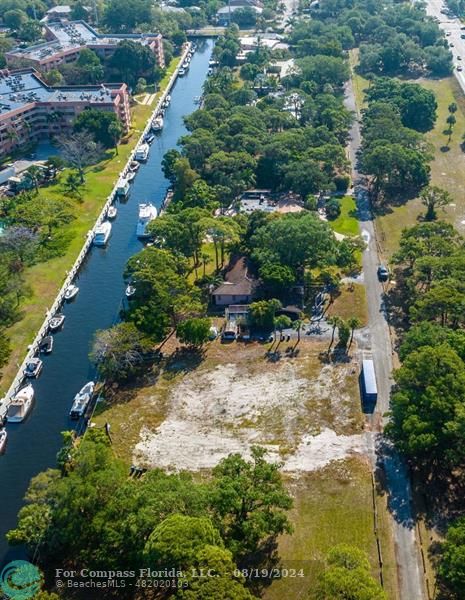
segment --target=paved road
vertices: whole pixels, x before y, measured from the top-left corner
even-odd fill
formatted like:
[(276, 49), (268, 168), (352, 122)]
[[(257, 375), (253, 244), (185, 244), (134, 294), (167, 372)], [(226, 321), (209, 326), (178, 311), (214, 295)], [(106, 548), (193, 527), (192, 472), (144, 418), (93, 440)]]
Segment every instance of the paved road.
[[(458, 18), (452, 18), (440, 12), (447, 8), (445, 4), (442, 0), (427, 0), (426, 7), (427, 14), (436, 18), (439, 22), (439, 26), (446, 34), (450, 49), (453, 54), (454, 73), (462, 89), (465, 94), (465, 39), (460, 36), (465, 35), (465, 30), (460, 29), (464, 26)], [(461, 69), (460, 72), (457, 68)]]
[[(384, 420), (382, 416), (389, 408), (389, 399), (392, 382), (392, 344), (383, 301), (383, 286), (378, 280), (376, 271), (380, 261), (378, 254), (375, 232), (367, 194), (356, 168), (356, 155), (361, 139), (359, 123), (355, 121), (350, 134), (349, 154), (352, 164), (354, 185), (359, 215), (361, 233), (367, 244), (363, 257), (363, 272), (367, 295), (371, 344), (370, 353), (374, 359), (378, 390), (378, 400), (373, 425), (378, 418), (381, 428)], [(393, 527), (399, 583), (399, 600), (421, 600), (425, 598), (423, 578), (412, 515), (410, 481), (404, 465), (395, 451), (383, 438), (381, 434), (367, 432), (368, 444), (372, 449), (373, 468), (380, 465), (384, 468), (388, 490), (390, 512), (393, 517)], [(350, 81), (346, 90), (346, 107), (356, 113), (355, 96)]]

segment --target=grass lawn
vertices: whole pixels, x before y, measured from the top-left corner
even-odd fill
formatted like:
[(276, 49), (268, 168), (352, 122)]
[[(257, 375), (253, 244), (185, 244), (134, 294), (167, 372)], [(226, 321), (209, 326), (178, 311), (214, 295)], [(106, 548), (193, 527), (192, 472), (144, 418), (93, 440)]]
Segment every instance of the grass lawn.
[(328, 223), (334, 231), (340, 234), (348, 236), (355, 236), (359, 235), (359, 227), (356, 212), (356, 206), (355, 199), (351, 196), (345, 196), (340, 200), (341, 213), (337, 219), (333, 220), (328, 220)]
[[(22, 318), (6, 331), (13, 349), (9, 362), (2, 370), (2, 377), (0, 381), (0, 397), (6, 392), (26, 352), (28, 346), (33, 340), (43, 321), (47, 307), (51, 306), (58, 291), (81, 249), (87, 232), (93, 225), (139, 137), (156, 104), (149, 106), (135, 104), (132, 110), (132, 125), (128, 143), (118, 145), (118, 155), (111, 151), (107, 153), (105, 159), (87, 170), (85, 185), (82, 189), (83, 202), (74, 202), (73, 211), (76, 219), (61, 229), (71, 240), (64, 255), (36, 265), (28, 269), (25, 274), (26, 284), (29, 291), (21, 306)], [(40, 195), (45, 197), (63, 198), (62, 183), (68, 171), (64, 170), (56, 184), (40, 189)], [(180, 59), (176, 58), (172, 62), (160, 86), (160, 91), (165, 88)]]
[[(204, 276), (212, 275), (216, 269), (216, 259), (214, 245), (212, 242), (207, 242), (202, 245), (200, 253), (200, 265), (197, 270), (198, 279)], [(190, 273), (188, 278), (191, 283), (194, 283), (196, 279), (195, 273), (193, 265), (194, 261), (191, 261), (192, 270)], [(227, 265), (229, 260), (229, 254), (225, 252), (224, 265)], [(205, 262), (205, 270), (203, 263), (202, 255), (208, 257)], [(221, 262), (221, 256), (218, 249), (218, 261)], [(220, 270), (221, 268), (221, 264), (219, 264)]]
[[(439, 211), (439, 218), (444, 218), (452, 222), (461, 233), (465, 233), (465, 155), (460, 146), (462, 134), (465, 130), (465, 98), (455, 78), (451, 77), (446, 79), (436, 80), (422, 80), (420, 84), (434, 92), (438, 103), (438, 116), (435, 128), (426, 134), (426, 139), (434, 148), (435, 157), (431, 165), (431, 184), (447, 189), (453, 198), (453, 205), (447, 207), (445, 211)], [(409, 227), (416, 223), (419, 215), (423, 213), (424, 209), (419, 200), (415, 199), (400, 207), (394, 208), (392, 212), (382, 217), (378, 217), (376, 222), (379, 233), (379, 239), (384, 254), (388, 257), (397, 249), (402, 228)], [(443, 149), (448, 137), (444, 133), (448, 111), (448, 106), (453, 102), (457, 103), (458, 109), (455, 115), (457, 121), (448, 152)]]
[[(278, 550), (284, 568), (304, 569), (305, 577), (285, 578), (273, 582), (263, 595), (265, 600), (280, 600), (285, 597), (292, 598), (312, 598), (322, 570), (324, 558), (329, 549), (340, 542), (356, 546), (369, 554), (373, 576), (379, 579), (379, 569), (376, 542), (373, 525), (373, 502), (370, 466), (356, 458), (333, 463), (320, 471), (304, 474), (297, 480), (288, 480), (288, 486), (294, 498), (294, 507), (290, 514), (294, 530), (293, 534), (282, 536), (279, 541)], [(397, 597), (395, 561), (387, 514), (380, 505), (378, 527), (384, 563), (383, 576), (388, 597), (393, 600)]]
[(328, 316), (336, 315), (344, 319), (355, 317), (359, 318), (362, 327), (367, 325), (368, 321), (367, 303), (365, 289), (364, 285), (358, 284), (345, 284), (341, 286), (341, 293), (329, 307), (327, 313)]

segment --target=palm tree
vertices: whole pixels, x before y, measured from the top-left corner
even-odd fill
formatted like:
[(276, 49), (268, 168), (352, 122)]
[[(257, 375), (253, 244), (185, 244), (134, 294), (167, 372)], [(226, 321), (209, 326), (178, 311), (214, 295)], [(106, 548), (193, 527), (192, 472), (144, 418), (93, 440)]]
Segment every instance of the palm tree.
[(297, 331), (297, 341), (295, 345), (296, 348), (299, 343), (300, 343), (301, 335), (301, 327), (302, 329), (303, 322), (301, 319), (297, 319), (293, 324), (292, 326), (293, 330)]
[(349, 344), (349, 350), (353, 342), (354, 330), (360, 327), (361, 325), (361, 320), (356, 317), (350, 317), (347, 322), (348, 326), (351, 328), (351, 334)]
[(340, 317), (336, 316), (331, 316), (333, 317), (328, 317), (327, 321), (332, 327), (332, 335), (330, 343), (328, 349), (328, 354), (329, 354), (333, 344), (334, 343), (335, 333), (336, 328), (338, 327), (341, 321)]
[(203, 275), (204, 279), (206, 275), (206, 265), (210, 263), (212, 260), (209, 254), (203, 253), (201, 254), (201, 258), (203, 266)]
[(32, 165), (27, 171), (26, 173), (32, 184), (34, 188), (36, 196), (39, 192), (39, 177), (42, 173), (42, 171), (38, 166), (34, 165)]
[(276, 336), (276, 328), (280, 333), (280, 340), (277, 346), (278, 347), (281, 342), (282, 334), (283, 329), (287, 328), (291, 326), (291, 320), (288, 316), (284, 315), (278, 315), (280, 316), (274, 318), (273, 322), (274, 326), (275, 338)]

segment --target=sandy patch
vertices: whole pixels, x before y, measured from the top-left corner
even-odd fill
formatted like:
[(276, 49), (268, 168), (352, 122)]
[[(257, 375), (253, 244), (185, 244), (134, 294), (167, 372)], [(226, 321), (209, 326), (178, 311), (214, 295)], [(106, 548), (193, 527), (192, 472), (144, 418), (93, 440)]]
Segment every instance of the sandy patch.
[[(272, 369), (254, 370), (237, 364), (222, 364), (210, 370), (191, 373), (173, 387), (168, 397), (166, 418), (156, 430), (143, 428), (133, 458), (136, 463), (173, 470), (186, 469), (195, 471), (212, 467), (230, 453), (236, 452), (248, 457), (252, 445), (259, 444), (268, 448), (270, 460), (283, 460), (285, 471), (312, 471), (354, 453), (366, 453), (363, 435), (337, 435), (337, 425), (350, 423), (353, 400), (345, 388), (346, 378), (352, 367), (324, 365), (317, 377), (309, 378), (303, 371), (304, 364), (289, 361), (276, 366)], [(150, 401), (157, 403), (155, 394)]]

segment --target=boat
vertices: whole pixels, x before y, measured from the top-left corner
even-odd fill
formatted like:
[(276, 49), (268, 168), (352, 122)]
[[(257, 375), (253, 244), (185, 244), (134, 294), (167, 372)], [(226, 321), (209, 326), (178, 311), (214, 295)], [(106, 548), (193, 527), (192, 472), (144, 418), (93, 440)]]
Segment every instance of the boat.
[(163, 105), (166, 109), (170, 104), (171, 100), (171, 96), (168, 94), (165, 99), (163, 103)]
[(146, 204), (139, 204), (139, 217), (136, 230), (137, 237), (140, 238), (148, 237), (147, 226), (152, 221), (157, 217), (158, 213), (157, 209), (153, 204), (148, 203)]
[(140, 164), (139, 162), (134, 160), (133, 162), (132, 160), (129, 166), (130, 171), (134, 173), (140, 168)]
[(24, 375), (29, 378), (34, 378), (38, 377), (42, 369), (43, 365), (42, 360), (37, 357), (34, 357), (27, 361), (25, 370)]
[(40, 353), (49, 354), (52, 352), (54, 340), (52, 336), (48, 335), (48, 336), (44, 337), (41, 342), (39, 346)]
[(148, 144), (144, 142), (137, 149), (134, 156), (136, 160), (142, 162), (147, 160), (149, 152), (149, 146)]
[(92, 397), (95, 385), (94, 381), (90, 381), (78, 392), (74, 398), (73, 404), (70, 411), (70, 419), (78, 419), (83, 416), (88, 405)]
[[(155, 135), (153, 134), (149, 134), (145, 137), (145, 141), (147, 144), (151, 144), (154, 141), (155, 137)], [(153, 128), (153, 125), (152, 126)]]
[(161, 115), (157, 115), (153, 120), (152, 123), (152, 127), (153, 131), (160, 131), (163, 129), (164, 123), (163, 117)]
[(128, 171), (127, 179), (129, 182), (130, 183), (133, 181), (136, 175), (136, 172), (134, 171), (130, 171), (129, 173)]
[(96, 246), (105, 246), (107, 243), (111, 233), (112, 226), (109, 221), (104, 221), (96, 228), (93, 243)]
[(6, 429), (2, 428), (1, 430), (0, 428), (0, 453), (3, 453), (5, 450), (6, 445), (7, 441), (7, 433)]
[(181, 67), (178, 72), (178, 75), (181, 77), (185, 75), (186, 74), (186, 70), (182, 67)]
[(213, 70), (210, 66), (210, 68), (208, 68), (207, 75), (208, 76), (214, 75), (213, 74)]
[(112, 219), (116, 218), (118, 212), (116, 207), (112, 205), (113, 206), (110, 206), (107, 212), (107, 217), (108, 219)]
[(129, 183), (127, 179), (128, 178), (122, 177), (118, 180), (116, 187), (116, 195), (126, 197), (129, 192)]
[(57, 331), (63, 326), (65, 319), (65, 315), (61, 314), (62, 313), (57, 313), (49, 322), (49, 328), (51, 332)]
[(133, 285), (129, 284), (128, 284), (126, 288), (125, 293), (126, 297), (129, 298), (133, 297), (136, 291), (136, 289)]
[(189, 69), (190, 65), (188, 60), (185, 60), (182, 65), (182, 67), (186, 72)]
[(11, 423), (18, 423), (24, 421), (31, 409), (34, 398), (34, 391), (32, 385), (29, 384), (23, 388), (14, 396), (9, 405), (7, 411), (7, 421)]
[(65, 300), (70, 301), (75, 298), (79, 291), (79, 287), (73, 284), (70, 284), (66, 289), (64, 294)]

